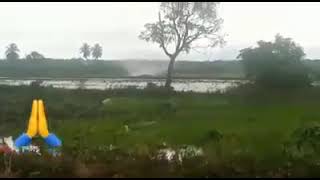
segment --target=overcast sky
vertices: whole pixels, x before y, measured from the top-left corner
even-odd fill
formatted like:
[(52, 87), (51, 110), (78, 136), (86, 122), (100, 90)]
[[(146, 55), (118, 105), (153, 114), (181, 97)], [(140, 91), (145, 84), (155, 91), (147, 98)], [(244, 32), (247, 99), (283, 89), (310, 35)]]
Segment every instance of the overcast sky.
[[(76, 58), (80, 56), (79, 49), (83, 42), (87, 42), (91, 45), (99, 42), (103, 48), (103, 59), (168, 59), (158, 46), (138, 39), (139, 32), (143, 29), (144, 23), (156, 21), (159, 2), (104, 2), (96, 3), (74, 2), (62, 2), (58, 3), (48, 2), (41, 2), (25, 3), (19, 2), (7, 3), (1, 2), (0, 7), (0, 58), (4, 57), (5, 47), (12, 42), (16, 43), (21, 51), (20, 55), (24, 56), (31, 51), (35, 50), (50, 58)], [(183, 55), (179, 59), (193, 60), (235, 59), (240, 49), (255, 45), (257, 40), (273, 40), (276, 33), (292, 38), (304, 48), (308, 58), (320, 58), (320, 3), (316, 2), (301, 3), (293, 2), (280, 3), (274, 2), (225, 2), (220, 4), (218, 13), (220, 17), (224, 19), (223, 32), (229, 34), (226, 38), (227, 44), (222, 48), (217, 48), (200, 52), (192, 52), (188, 55)]]

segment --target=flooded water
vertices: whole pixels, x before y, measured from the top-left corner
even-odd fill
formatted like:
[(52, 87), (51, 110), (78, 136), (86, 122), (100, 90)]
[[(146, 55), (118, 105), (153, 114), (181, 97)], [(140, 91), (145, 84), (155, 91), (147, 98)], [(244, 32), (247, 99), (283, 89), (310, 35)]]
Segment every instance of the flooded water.
[[(98, 79), (76, 80), (45, 79), (40, 81), (40, 86), (49, 87), (71, 89), (76, 89), (80, 88), (85, 89), (96, 89), (100, 90), (113, 89), (119, 89), (123, 88), (134, 87), (138, 89), (142, 89), (146, 87), (148, 83), (153, 83), (159, 86), (164, 85), (165, 81), (164, 79), (136, 79), (132, 78), (124, 79), (117, 79), (114, 78), (110, 79)], [(175, 79), (172, 84), (172, 87), (177, 91), (182, 91), (205, 92), (214, 92), (218, 91), (222, 92), (231, 87), (234, 87), (242, 83), (246, 83), (246, 81), (240, 80), (227, 80), (193, 79)], [(20, 86), (21, 85), (29, 85), (33, 82), (38, 80), (34, 79), (24, 80), (8, 79), (2, 78), (0, 81), (0, 85)]]

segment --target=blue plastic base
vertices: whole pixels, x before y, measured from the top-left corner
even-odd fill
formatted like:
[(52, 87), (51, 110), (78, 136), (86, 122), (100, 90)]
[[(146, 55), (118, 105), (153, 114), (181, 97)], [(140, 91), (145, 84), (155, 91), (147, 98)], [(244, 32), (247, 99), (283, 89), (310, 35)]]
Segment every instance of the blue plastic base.
[(24, 133), (18, 137), (15, 141), (15, 145), (18, 149), (19, 148), (23, 146), (27, 146), (30, 145), (30, 144), (32, 140), (32, 138), (31, 138), (26, 134)]
[(59, 138), (54, 134), (50, 133), (46, 138), (43, 139), (45, 140), (46, 144), (52, 147), (58, 147), (62, 145), (62, 144)]

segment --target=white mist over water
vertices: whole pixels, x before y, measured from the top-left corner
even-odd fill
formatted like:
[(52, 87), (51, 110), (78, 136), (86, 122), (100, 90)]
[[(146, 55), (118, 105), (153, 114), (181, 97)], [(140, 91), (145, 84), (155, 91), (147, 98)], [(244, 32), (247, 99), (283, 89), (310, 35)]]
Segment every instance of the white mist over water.
[(128, 60), (126, 61), (119, 61), (119, 64), (128, 71), (130, 77), (131, 76), (139, 76), (143, 75), (160, 76), (164, 73), (166, 72), (168, 64), (169, 61), (150, 61), (152, 60), (146, 61)]

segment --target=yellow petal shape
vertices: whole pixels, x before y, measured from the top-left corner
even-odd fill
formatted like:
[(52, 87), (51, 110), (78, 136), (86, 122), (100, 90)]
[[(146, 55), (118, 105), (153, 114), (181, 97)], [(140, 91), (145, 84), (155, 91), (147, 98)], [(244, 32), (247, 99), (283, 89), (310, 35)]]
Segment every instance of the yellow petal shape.
[(42, 100), (38, 100), (38, 108), (39, 114), (38, 118), (39, 122), (39, 133), (41, 137), (46, 138), (49, 134), (47, 123), (47, 121), (45, 113), (45, 109), (44, 104)]
[(30, 138), (34, 137), (37, 133), (38, 127), (38, 104), (37, 100), (33, 100), (31, 114), (29, 119), (28, 128), (26, 133)]

